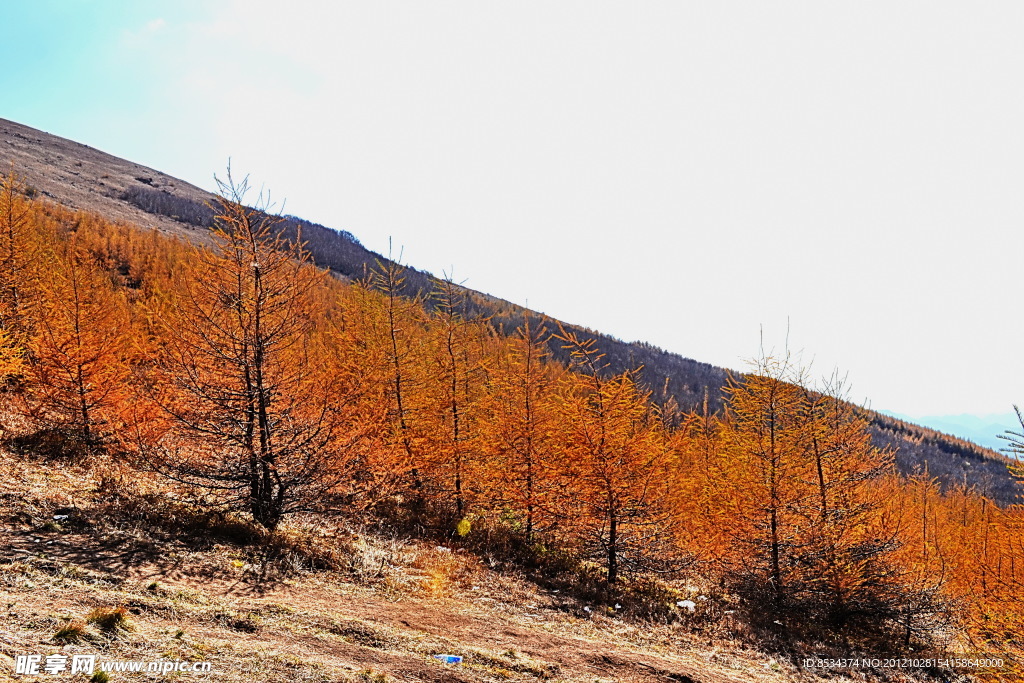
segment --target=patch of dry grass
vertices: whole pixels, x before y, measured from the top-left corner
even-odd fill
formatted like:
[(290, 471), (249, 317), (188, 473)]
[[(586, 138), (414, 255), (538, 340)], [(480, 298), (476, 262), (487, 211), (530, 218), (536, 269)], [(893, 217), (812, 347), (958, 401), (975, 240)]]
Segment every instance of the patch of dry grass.
[[(106, 458), (54, 468), (42, 459), (0, 451), (0, 546), (11, 550), (0, 555), (0, 671), (12, 669), (14, 655), (30, 652), (102, 653), (105, 658), (139, 661), (163, 658), (211, 662), (219, 683), (284, 680), (301, 683), (431, 680), (485, 681), (633, 682), (674, 680), (667, 675), (682, 671), (703, 683), (758, 681), (765, 683), (818, 680), (816, 676), (741, 645), (729, 633), (726, 602), (701, 586), (680, 589), (685, 597), (709, 596), (696, 613), (671, 623), (633, 622), (608, 605), (580, 603), (553, 586), (541, 587), (528, 580), (527, 571), (508, 567), (498, 572), (466, 550), (372, 533), (336, 519), (295, 517), (276, 534), (266, 534), (231, 516), (209, 516), (165, 499), (174, 490)], [(439, 653), (462, 655), (463, 665), (445, 665), (432, 658)]]
[(128, 616), (128, 611), (122, 606), (116, 607), (98, 607), (91, 611), (86, 618), (86, 623), (94, 625), (104, 632), (111, 635), (115, 635), (121, 632), (132, 631), (134, 628)]
[(70, 644), (76, 644), (88, 640), (90, 636), (85, 622), (78, 620), (72, 620), (67, 623), (56, 632), (53, 637), (54, 642)]

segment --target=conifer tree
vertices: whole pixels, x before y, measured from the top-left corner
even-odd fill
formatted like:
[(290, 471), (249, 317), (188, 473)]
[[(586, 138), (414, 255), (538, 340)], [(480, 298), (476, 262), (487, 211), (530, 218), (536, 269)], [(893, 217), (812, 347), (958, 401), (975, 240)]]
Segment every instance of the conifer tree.
[(364, 436), (350, 409), (359, 393), (360, 378), (327, 362), (322, 335), (318, 335), (316, 290), (324, 280), (324, 274), (309, 265), (300, 245), (288, 243), (278, 232), (264, 195), (254, 209), (245, 205), (248, 182), (234, 183), (229, 170), (227, 181), (222, 183), (214, 234), (217, 250), (202, 252), (197, 263), (179, 278), (180, 297), (168, 307), (158, 322), (164, 349), (147, 384), (155, 408), (137, 432), (143, 453), (158, 469), (183, 482), (218, 494), (218, 503), (247, 511), (256, 522), (273, 531), (288, 513), (319, 508), (351, 483), (352, 469), (360, 466)]
[(484, 366), (482, 336), (484, 331), (483, 321), (467, 317), (465, 291), (447, 276), (436, 281), (433, 299), (434, 311), (430, 326), (432, 331), (432, 360), (430, 392), (431, 408), (428, 416), (430, 427), (430, 465), (433, 482), (443, 499), (452, 498), (457, 516), (461, 521), (474, 500), (485, 487), (479, 425), (484, 384)]
[(721, 500), (728, 508), (734, 546), (738, 551), (731, 559), (731, 572), (742, 578), (750, 591), (765, 591), (778, 605), (786, 595), (792, 564), (789, 559), (797, 549), (803, 531), (802, 522), (795, 514), (807, 495), (805, 483), (811, 477), (806, 456), (810, 443), (810, 430), (801, 416), (803, 393), (787, 360), (764, 359), (755, 372), (738, 379), (730, 377), (727, 387), (727, 411), (723, 428), (725, 462), (721, 472), (722, 481), (730, 492)]
[(556, 517), (552, 510), (552, 497), (554, 454), (557, 449), (553, 432), (556, 427), (552, 396), (560, 375), (547, 360), (550, 334), (545, 326), (535, 324), (528, 315), (514, 335), (503, 342), (505, 347), (497, 352), (489, 386), (489, 401), (487, 439), (492, 457), (491, 467), (498, 471), (497, 481), (491, 492), (491, 505), (509, 506), (523, 515), (523, 531), (528, 539), (533, 539), (536, 533), (550, 527)]
[(866, 422), (856, 407), (843, 398), (842, 382), (834, 377), (822, 391), (804, 389), (801, 417), (806, 423), (810, 439), (808, 452), (811, 478), (808, 494), (796, 512), (807, 532), (795, 552), (798, 570), (794, 572), (793, 600), (803, 605), (808, 617), (820, 619), (829, 629), (840, 630), (852, 625), (861, 630), (875, 628), (881, 623), (898, 621), (910, 603), (910, 587), (894, 563), (894, 554), (900, 543), (895, 525), (885, 514), (883, 480), (895, 472), (892, 454), (872, 445)]
[(615, 584), (624, 571), (639, 571), (671, 563), (672, 518), (669, 513), (671, 461), (661, 422), (649, 401), (649, 394), (639, 387), (631, 372), (606, 377), (607, 367), (593, 340), (584, 340), (562, 328), (559, 337), (570, 351), (576, 371), (565, 375), (558, 395), (560, 424), (557, 429), (557, 438), (563, 440), (559, 507), (565, 528), (584, 549), (600, 557), (604, 563), (607, 584)]
[(425, 459), (421, 422), (424, 409), (424, 349), (422, 343), (426, 322), (423, 298), (419, 292), (407, 292), (403, 266), (390, 259), (377, 262), (368, 280), (368, 286), (384, 295), (381, 303), (363, 296), (363, 310), (371, 309), (365, 329), (368, 333), (368, 345), (380, 351), (383, 360), (378, 368), (387, 418), (388, 445), (391, 452), (391, 473), (393, 478), (407, 480), (404, 487), (411, 495), (415, 506), (421, 509), (425, 501), (424, 481)]
[(12, 166), (0, 184), (0, 384), (9, 378), (20, 376), (25, 369), (28, 344), (29, 322), (27, 316), (28, 290), (33, 279), (31, 265), (39, 253), (30, 227), (30, 206), (24, 195), (24, 185)]
[(40, 311), (32, 344), (31, 380), (28, 390), (33, 413), (46, 423), (70, 430), (89, 447), (96, 446), (110, 434), (127, 399), (127, 389), (130, 325), (124, 298), (98, 270), (72, 237), (68, 243), (58, 245), (51, 264), (49, 277), (39, 284)]
[(1018, 406), (1014, 405), (1014, 411), (1021, 428), (1020, 431), (1008, 430), (998, 437), (1007, 442), (1007, 445), (1001, 450), (1010, 456), (1014, 458), (1014, 462), (1010, 465), (1010, 470), (1013, 475), (1017, 477), (1018, 481), (1024, 486), (1024, 414)]

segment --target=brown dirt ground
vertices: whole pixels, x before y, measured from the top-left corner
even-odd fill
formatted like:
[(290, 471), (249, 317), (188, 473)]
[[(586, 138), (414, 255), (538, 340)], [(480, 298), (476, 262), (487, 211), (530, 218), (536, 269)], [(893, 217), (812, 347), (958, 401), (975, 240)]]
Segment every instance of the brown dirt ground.
[[(181, 628), (188, 634), (185, 642), (214, 648), (259, 653), (262, 658), (290, 657), (324, 671), (326, 679), (368, 671), (387, 674), (387, 680), (468, 682), (496, 680), (700, 681), (706, 683), (753, 680), (724, 670), (714, 671), (662, 645), (658, 650), (641, 648), (622, 635), (623, 624), (590, 622), (537, 609), (517, 609), (496, 600), (473, 602), (456, 590), (446, 590), (452, 595), (396, 595), (391, 591), (344, 582), (325, 574), (312, 574), (263, 585), (252, 582), (241, 572), (235, 577), (208, 573), (201, 558), (180, 556), (169, 562), (152, 562), (156, 549), (123, 540), (103, 543), (88, 534), (60, 534), (6, 526), (0, 533), (0, 571), (24, 580), (0, 588), (0, 600), (7, 608), (7, 623), (0, 627), (0, 651), (7, 655), (52, 650), (52, 634), (67, 617), (83, 617), (98, 606), (127, 606), (137, 627), (128, 641), (103, 644), (110, 654), (126, 657), (167, 641), (166, 634)], [(453, 652), (467, 658), (462, 667), (442, 666), (428, 655)], [(235, 618), (254, 622), (252, 627), (231, 623)], [(216, 670), (222, 668), (216, 656), (209, 657)], [(90, 651), (89, 644), (69, 649)]]
[[(486, 681), (643, 682), (689, 681), (704, 683), (810, 680), (814, 677), (785, 662), (735, 646), (699, 642), (684, 628), (635, 623), (613, 615), (588, 614), (579, 606), (518, 577), (493, 571), (473, 555), (431, 544), (347, 533), (346, 540), (354, 571), (316, 571), (296, 565), (292, 571), (272, 573), (246, 550), (228, 543), (210, 543), (200, 547), (129, 521), (96, 517), (104, 501), (102, 466), (79, 467), (16, 455), (0, 449), (0, 680), (37, 681), (65, 680), (58, 676), (13, 676), (16, 654), (95, 653), (109, 660), (149, 660), (163, 658), (210, 661), (212, 674), (173, 674), (160, 680), (272, 681), (435, 681), (481, 683)], [(53, 636), (63, 625), (84, 620), (96, 607), (126, 607), (133, 627), (130, 631), (105, 632), (94, 624), (87, 625), (79, 642), (60, 643)], [(155, 680), (148, 674), (113, 673), (110, 680)], [(433, 654), (462, 654), (462, 665), (444, 665)], [(71, 513), (71, 521), (54, 517)]]

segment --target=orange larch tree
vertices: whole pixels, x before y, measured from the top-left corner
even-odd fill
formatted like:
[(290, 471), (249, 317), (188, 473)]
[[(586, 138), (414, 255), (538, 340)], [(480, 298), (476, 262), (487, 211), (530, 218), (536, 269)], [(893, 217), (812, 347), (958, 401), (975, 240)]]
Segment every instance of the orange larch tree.
[(484, 353), (487, 328), (483, 321), (466, 315), (466, 292), (449, 277), (434, 281), (435, 289), (432, 302), (434, 311), (430, 324), (431, 354), (430, 380), (427, 393), (428, 409), (423, 416), (428, 425), (429, 456), (428, 461), (430, 478), (439, 502), (445, 504), (451, 499), (456, 516), (461, 520), (486, 487), (480, 429), (486, 369)]
[(555, 415), (552, 398), (560, 373), (553, 363), (548, 362), (549, 353), (547, 345), (550, 335), (544, 325), (536, 325), (528, 316), (514, 336), (504, 340), (490, 373), (486, 431), (487, 450), (490, 455), (490, 468), (496, 473), (494, 486), (490, 494), (490, 505), (522, 516), (522, 532), (531, 541), (537, 532), (547, 530), (556, 519), (552, 512), (553, 454), (557, 449), (553, 433)]
[(670, 473), (672, 461), (660, 418), (649, 401), (649, 395), (637, 385), (632, 372), (606, 377), (607, 366), (592, 340), (584, 340), (562, 328), (560, 336), (571, 354), (575, 372), (565, 373), (557, 398), (559, 423), (554, 438), (561, 440), (559, 496), (556, 501), (564, 531), (586, 552), (602, 558), (608, 584), (615, 584), (624, 572), (669, 567), (673, 562), (670, 505)]
[(794, 564), (791, 560), (797, 551), (807, 523), (794, 513), (805, 503), (808, 491), (803, 482), (812, 480), (806, 451), (810, 448), (810, 430), (801, 415), (803, 392), (788, 360), (768, 359), (761, 360), (755, 372), (739, 378), (730, 377), (726, 388), (727, 405), (722, 427), (723, 446), (718, 474), (722, 506), (726, 507), (732, 539), (732, 552), (723, 557), (726, 572), (739, 581), (745, 592), (768, 596), (779, 606), (784, 600)]
[(426, 467), (423, 419), (425, 408), (426, 363), (425, 334), (427, 318), (422, 295), (418, 292), (407, 291), (404, 268), (394, 260), (379, 261), (367, 280), (367, 287), (381, 294), (379, 298), (369, 291), (362, 292), (359, 298), (367, 351), (379, 359), (371, 365), (378, 370), (379, 400), (384, 403), (387, 437), (383, 445), (388, 451), (391, 477), (408, 493), (415, 507), (422, 508), (425, 502), (424, 475)]
[(28, 309), (36, 273), (34, 266), (39, 257), (40, 245), (33, 230), (31, 207), (24, 194), (25, 186), (12, 167), (0, 183), (0, 384), (8, 378), (20, 376), (25, 368), (30, 328)]
[(72, 237), (68, 242), (57, 245), (50, 266), (50, 276), (39, 283), (39, 314), (31, 344), (31, 366), (28, 390), (29, 402), (33, 414), (44, 422), (70, 431), (90, 447), (98, 445), (116, 428), (127, 397), (131, 328), (126, 303), (105, 274), (98, 270)]
[(246, 207), (247, 181), (236, 184), (229, 178), (220, 185), (222, 193), (214, 233), (218, 249), (202, 252), (197, 263), (178, 277), (179, 298), (163, 308), (157, 325), (164, 347), (145, 381), (151, 409), (147, 420), (138, 422), (137, 442), (147, 460), (164, 474), (215, 495), (217, 504), (247, 511), (256, 522), (273, 531), (288, 513), (319, 508), (351, 483), (353, 469), (361, 466), (365, 439), (350, 410), (361, 380), (325, 361), (326, 349), (318, 332), (316, 291), (325, 275), (309, 265), (299, 245), (290, 245), (275, 229), (277, 224), (262, 197), (256, 208)]
[(899, 521), (887, 513), (885, 499), (890, 493), (886, 484), (896, 473), (892, 454), (873, 446), (866, 420), (856, 406), (844, 399), (842, 382), (833, 376), (821, 391), (805, 388), (799, 415), (809, 430), (808, 459), (810, 478), (807, 495), (795, 511), (806, 531), (795, 554), (797, 568), (790, 600), (799, 605), (807, 618), (834, 632), (850, 631), (864, 633), (896, 628), (933, 612), (927, 593), (915, 590), (912, 579), (896, 564), (896, 552), (901, 544)]

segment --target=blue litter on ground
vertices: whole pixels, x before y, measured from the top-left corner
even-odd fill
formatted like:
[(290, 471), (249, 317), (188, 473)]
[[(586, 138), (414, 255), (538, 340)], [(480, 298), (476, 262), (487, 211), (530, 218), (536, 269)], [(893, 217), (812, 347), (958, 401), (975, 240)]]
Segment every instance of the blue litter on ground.
[(455, 655), (441, 654), (434, 654), (433, 657), (442, 661), (449, 664), (461, 664), (463, 660), (462, 656)]

